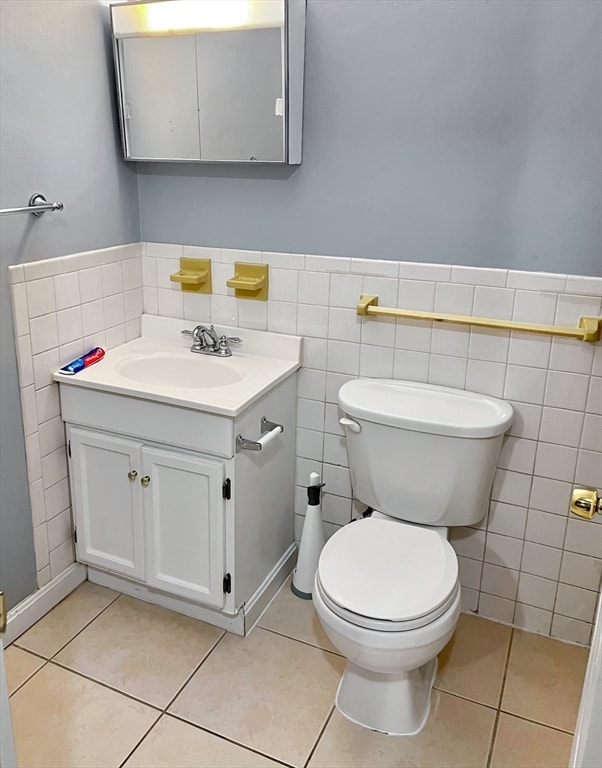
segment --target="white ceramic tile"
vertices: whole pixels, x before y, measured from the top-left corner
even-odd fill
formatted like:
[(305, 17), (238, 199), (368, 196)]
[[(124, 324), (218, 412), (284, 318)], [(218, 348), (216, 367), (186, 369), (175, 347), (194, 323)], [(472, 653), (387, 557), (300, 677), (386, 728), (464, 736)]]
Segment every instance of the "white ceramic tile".
[(263, 252), (262, 257), (263, 262), (270, 264), (270, 269), (273, 267), (296, 270), (303, 270), (305, 267), (305, 254), (272, 252)]
[(101, 267), (93, 267), (78, 272), (80, 298), (82, 303), (93, 301), (102, 298), (102, 272)]
[[(485, 553), (484, 558), (485, 562), (504, 568), (518, 570), (520, 569), (523, 545), (522, 540), (502, 535), (495, 534), (488, 530), (486, 540)], [(505, 597), (512, 597), (514, 596), (493, 592), (493, 594), (498, 594)]]
[(429, 372), (428, 383), (437, 385), (463, 389), (465, 384), (467, 361), (463, 358), (431, 354), (429, 365)]
[(80, 306), (76, 306), (71, 308), (59, 311), (56, 316), (58, 335), (58, 341), (59, 345), (63, 345), (75, 340), (83, 337), (82, 315)]
[(302, 351), (302, 365), (306, 367), (325, 371), (327, 362), (327, 340), (308, 338), (303, 340)]
[(62, 367), (71, 361), (80, 357), (87, 351), (84, 347), (83, 339), (77, 339), (59, 347), (59, 363)]
[(142, 289), (140, 288), (125, 291), (123, 295), (124, 307), (124, 316), (126, 322), (139, 318), (143, 312), (143, 302)]
[(104, 330), (105, 326), (104, 310), (103, 301), (100, 299), (86, 303), (81, 305), (82, 321), (82, 330), (84, 337), (100, 331)]
[(517, 602), (516, 604), (513, 622), (514, 626), (518, 627), (527, 631), (547, 635), (549, 635), (553, 616), (552, 611), (546, 611), (536, 607)]
[[(328, 338), (342, 341), (359, 342), (361, 337), (362, 327), (361, 320), (353, 309), (329, 308), (328, 334)], [(393, 325), (393, 339), (395, 329)]]
[(362, 344), (375, 345), (383, 347), (394, 347), (396, 330), (396, 321), (392, 318), (367, 318), (361, 324), (361, 340)]
[(517, 594), (517, 601), (529, 605), (550, 611), (553, 610), (557, 587), (557, 582), (534, 575), (522, 572), (519, 578), (519, 584)]
[[(104, 314), (106, 327), (108, 328), (125, 322), (125, 311), (123, 293), (113, 295), (103, 300)], [(178, 317), (182, 317), (182, 312), (181, 310), (177, 316)]]
[(571, 517), (568, 522), (564, 548), (567, 551), (599, 558), (602, 551), (602, 526), (593, 524), (588, 520)]
[(366, 275), (373, 275), (393, 278), (397, 278), (399, 273), (399, 262), (395, 261), (364, 259), (355, 259), (351, 259), (350, 268), (351, 273)]
[(47, 455), (42, 458), (42, 474), (44, 482), (44, 488), (46, 489), (55, 484), (67, 476), (67, 468), (66, 451), (62, 448)]
[(329, 302), (330, 306), (345, 308), (354, 308), (357, 304), (359, 297), (363, 292), (363, 278), (361, 275), (349, 274), (331, 274), (330, 293), (330, 298)]
[(172, 282), (170, 278), (175, 272), (179, 271), (180, 267), (179, 259), (165, 258), (157, 258), (156, 262), (157, 284), (158, 288), (181, 293), (180, 283)]
[(146, 244), (146, 252), (147, 256), (152, 257), (156, 259), (161, 258), (179, 259), (183, 254), (183, 247), (179, 244), (171, 244), (148, 242)]
[(117, 262), (122, 262), (124, 257), (124, 247), (120, 245), (121, 246), (114, 246), (96, 251), (87, 252), (94, 256), (94, 263), (98, 263), (99, 258), (101, 264), (107, 264)]
[(263, 302), (248, 300), (241, 300), (238, 306), (239, 326), (244, 329), (245, 328), (265, 331), (267, 328), (267, 302)]
[(545, 442), (574, 447), (578, 447), (580, 442), (584, 417), (583, 412), (545, 407), (543, 409), (539, 439)]
[(305, 429), (301, 428), (297, 428), (296, 435), (296, 456), (322, 461), (324, 432)]
[(348, 381), (356, 378), (356, 376), (346, 374), (342, 374), (328, 371), (326, 378), (326, 402), (331, 403), (338, 403), (338, 393), (342, 385)]
[(546, 371), (535, 368), (509, 365), (507, 369), (504, 397), (507, 399), (539, 405), (543, 403), (546, 384)]
[(47, 525), (48, 546), (50, 551), (57, 548), (60, 545), (71, 538), (71, 516), (69, 510), (65, 510), (50, 520)]
[(411, 351), (425, 352), (430, 353), (432, 330), (432, 323), (420, 321), (401, 321), (397, 323), (395, 345), (395, 347)]
[(359, 375), (363, 377), (384, 378), (391, 378), (393, 374), (394, 349), (389, 347), (373, 346), (365, 344), (361, 344), (360, 349), (360, 358)]
[(431, 345), (431, 352), (435, 354), (445, 354), (454, 356), (465, 357), (468, 355), (468, 350), (470, 338), (470, 333), (467, 328), (456, 326), (435, 323), (433, 327)]
[(321, 401), (323, 403), (325, 399), (326, 383), (326, 372), (315, 369), (303, 368), (299, 371), (298, 378), (298, 397)]
[(80, 304), (80, 298), (79, 279), (77, 271), (64, 274), (53, 277), (56, 310), (61, 310), (76, 306)]
[[(234, 289), (227, 287), (227, 281), (233, 276), (233, 269), (231, 264), (224, 264), (216, 263), (212, 265), (212, 290), (213, 294), (235, 296)], [(171, 274), (172, 269), (168, 266), (163, 269), (161, 273), (158, 266), (158, 281), (160, 287), (164, 284), (167, 273)], [(269, 294), (273, 299), (272, 277), (270, 273), (269, 280)], [(172, 289), (177, 285), (173, 282), (171, 285)]]
[(514, 601), (482, 592), (479, 597), (478, 612), (480, 616), (504, 623), (511, 623), (513, 618), (515, 605)]
[(21, 389), (21, 403), (24, 432), (25, 436), (30, 435), (38, 430), (38, 419), (35, 392), (33, 384)]
[(158, 290), (154, 287), (143, 287), (143, 306), (145, 314), (156, 315), (158, 314)]
[(65, 433), (63, 423), (61, 417), (56, 417), (39, 425), (39, 437), (40, 451), (42, 458), (65, 445)]
[(42, 479), (40, 478), (29, 484), (29, 488), (33, 525), (34, 527), (43, 523), (46, 521), (47, 513), (43, 483)]
[(514, 505), (526, 507), (528, 503), (531, 481), (531, 475), (524, 474), (512, 471), (498, 469), (495, 475), (492, 489), (491, 498), (494, 500)]
[(324, 402), (317, 400), (311, 400), (300, 397), (297, 403), (297, 424), (305, 428), (319, 431), (324, 429), (324, 411), (325, 407)]
[(480, 590), (480, 586), (483, 563), (480, 561), (469, 558), (458, 556), (458, 566), (460, 582), (463, 590), (467, 588), (476, 590)]
[[(158, 288), (157, 292), (158, 300), (158, 314), (164, 317), (183, 318), (183, 303), (182, 292), (174, 291), (170, 289)], [(229, 297), (213, 296), (212, 297), (212, 320), (213, 318), (213, 301), (225, 300)], [(225, 321), (216, 319), (217, 322), (223, 322)], [(106, 301), (110, 301), (105, 299), (105, 310), (106, 308)], [(115, 298), (122, 298), (121, 295)], [(106, 324), (109, 325), (108, 319)], [(117, 317), (116, 313), (113, 317)]]
[(534, 475), (529, 503), (530, 507), (560, 515), (567, 515), (568, 509), (572, 487), (571, 483), (561, 481), (550, 478), (535, 476)]
[(467, 366), (465, 385), (466, 390), (501, 398), (503, 395), (506, 372), (504, 364), (468, 359)]
[(393, 376), (397, 379), (416, 381), (425, 383), (428, 379), (429, 361), (430, 354), (423, 352), (418, 352), (401, 349), (395, 349), (394, 354)]
[(498, 467), (528, 474), (532, 474), (533, 470), (536, 450), (537, 445), (536, 441), (508, 436), (505, 436), (498, 463)]
[(593, 620), (596, 607), (597, 596), (596, 592), (561, 583), (558, 587), (554, 612), (564, 616), (586, 622), (592, 622)]
[(189, 258), (196, 258), (211, 259), (212, 261), (219, 262), (222, 260), (221, 249), (207, 246), (198, 246), (182, 245), (182, 255)]
[(22, 265), (9, 265), (8, 270), (8, 281), (10, 285), (12, 285), (24, 282), (25, 277), (24, 274), (24, 270)]
[(501, 319), (511, 319), (512, 315), (514, 300), (514, 290), (503, 288), (484, 287), (481, 285), (477, 285), (474, 296), (473, 309), (473, 315), (483, 317)]
[(297, 291), (299, 276), (297, 271), (289, 269), (280, 269), (271, 267), (269, 277), (269, 298), (274, 301), (297, 302)]
[(602, 376), (602, 344), (597, 344), (595, 348), (594, 354), (594, 358), (592, 370), (592, 375), (598, 377)]
[[(398, 294), (398, 308), (406, 310), (433, 311), (436, 285), (436, 282), (409, 280), (400, 280)], [(372, 292), (367, 290), (366, 281), (365, 282), (365, 290), (367, 293)], [(385, 304), (380, 299), (378, 304)]]
[(521, 566), (521, 571), (530, 574), (555, 581), (558, 580), (562, 555), (563, 550), (545, 546), (529, 541), (525, 541), (523, 549), (523, 554)]
[[(398, 299), (398, 291), (400, 286), (400, 282), (394, 279), (382, 277), (366, 276), (364, 279), (363, 293), (365, 294), (378, 296), (378, 302), (379, 306), (383, 306), (396, 307)], [(356, 301), (352, 306), (358, 303)]]
[(598, 488), (602, 487), (602, 454), (599, 452), (580, 450), (578, 454), (577, 467), (576, 465), (575, 480), (577, 483)]
[(590, 557), (571, 552), (565, 551), (563, 554), (560, 575), (560, 581), (563, 583), (595, 591), (599, 591), (602, 574), (602, 561), (598, 558)]
[(582, 622), (559, 615), (554, 615), (552, 623), (551, 636), (565, 641), (584, 645), (588, 645), (590, 639), (592, 626), (588, 623)]
[(473, 328), (468, 335), (470, 339), (470, 345), (468, 353), (471, 358), (479, 360), (504, 363), (506, 362), (508, 356), (509, 342), (509, 333), (504, 331), (482, 330)]
[(299, 273), (298, 300), (300, 304), (327, 306), (329, 302), (330, 284), (330, 276), (328, 273), (304, 271)]
[(63, 271), (61, 258), (53, 258), (34, 262), (30, 262), (23, 265), (25, 278), (27, 282), (57, 275)]
[(142, 288), (142, 263), (140, 258), (132, 258), (122, 261), (123, 289), (124, 291)]
[(46, 566), (36, 572), (36, 582), (39, 590), (51, 581), (50, 567)]
[(25, 283), (27, 295), (27, 304), (30, 319), (55, 312), (56, 307), (53, 278), (46, 278)]
[(461, 591), (461, 610), (466, 613), (477, 612), (478, 607), (479, 593), (477, 590), (463, 587)]
[(566, 275), (542, 272), (534, 272), (509, 270), (507, 277), (506, 286), (510, 288), (521, 289), (532, 291), (551, 291), (559, 293), (564, 292), (566, 281)]
[(106, 334), (106, 347), (109, 349), (113, 349), (125, 343), (127, 339), (126, 336), (126, 331), (125, 324), (120, 324), (107, 329)]
[(309, 271), (319, 271), (328, 273), (339, 272), (350, 272), (351, 259), (340, 257), (313, 255), (306, 255), (305, 260), (305, 269)]
[[(52, 377), (53, 373), (59, 368), (59, 358), (58, 349), (53, 349), (37, 355), (33, 359), (33, 373), (34, 385), (37, 390), (50, 386), (53, 382)], [(20, 383), (24, 384), (23, 376)]]
[(550, 338), (512, 332), (508, 354), (508, 363), (513, 365), (526, 366), (540, 368), (547, 368), (549, 362), (551, 347), (551, 340)]
[(44, 500), (46, 512), (46, 519), (49, 520), (69, 507), (70, 503), (69, 484), (68, 477), (55, 484), (43, 491), (44, 495)]
[(334, 341), (328, 340), (328, 370), (334, 372), (347, 374), (358, 375), (359, 371), (359, 361), (360, 345), (347, 342)]
[(558, 295), (557, 314), (556, 312), (555, 324), (563, 326), (573, 327), (577, 327), (580, 316), (599, 316), (602, 303), (598, 297), (565, 295)]
[(527, 510), (526, 508), (494, 501), (495, 502), (491, 502), (487, 526), (488, 532), (514, 537), (520, 539), (524, 538), (527, 516)]
[(479, 560), (483, 560), (486, 535), (485, 531), (464, 527), (452, 527), (450, 535), (450, 542), (457, 554), (461, 556)]
[[(325, 403), (325, 417), (324, 428), (326, 432), (336, 436), (344, 436), (344, 432), (340, 424), (339, 419), (344, 415), (336, 403)], [(332, 463), (339, 463), (337, 462), (329, 462)]]
[(102, 286), (103, 296), (106, 297), (123, 292), (123, 276), (121, 263), (104, 264), (101, 269)]
[(345, 437), (341, 435), (325, 433), (324, 438), (324, 443), (323, 458), (326, 463), (348, 467), (348, 457)]
[[(512, 570), (506, 567), (502, 567), (485, 562), (483, 568), (480, 590), (486, 593), (511, 600), (515, 600), (518, 584), (518, 571)], [(515, 544), (517, 540), (513, 540)]]
[(35, 355), (58, 346), (58, 339), (56, 315), (55, 312), (44, 316), (34, 318), (30, 320), (30, 333), (32, 354)]
[(574, 478), (577, 459), (577, 449), (548, 443), (539, 442), (538, 444), (535, 462), (535, 472), (538, 476), (570, 482), (572, 482)]
[(602, 452), (602, 416), (590, 414), (585, 414), (585, 418), (581, 440), (580, 447), (586, 450)]
[(452, 314), (471, 315), (474, 297), (474, 287), (469, 285), (460, 285), (452, 283), (446, 283), (438, 282), (436, 286), (434, 309), (437, 312)]
[(494, 269), (462, 266), (453, 266), (451, 278), (454, 283), (465, 283), (480, 286), (505, 286), (507, 277), (507, 270)]
[(589, 390), (586, 403), (586, 412), (599, 415), (602, 415), (602, 378), (592, 376), (590, 381)]
[(530, 509), (528, 515), (525, 537), (529, 541), (553, 547), (562, 548), (566, 531), (567, 519), (565, 515), (560, 515), (535, 509)]
[(436, 264), (409, 262), (403, 261), (399, 263), (399, 277), (403, 279), (422, 280), (426, 281), (449, 282), (451, 279), (451, 266), (442, 264)]
[(55, 578), (74, 562), (73, 544), (71, 538), (60, 545), (49, 553), (51, 578)]
[(142, 259), (142, 278), (144, 287), (157, 287), (157, 280), (156, 259), (143, 256)]
[(322, 480), (325, 484), (325, 489), (330, 493), (340, 496), (351, 498), (351, 486), (349, 469), (342, 467), (325, 463), (323, 466), (323, 471)]
[(577, 341), (579, 340), (559, 338), (552, 339), (551, 357), (549, 365), (551, 369), (565, 372), (585, 374), (590, 375), (592, 368), (595, 348), (590, 344)]
[[(267, 331), (289, 334), (297, 334), (297, 304), (284, 302), (268, 301)], [(307, 338), (304, 341), (304, 347), (306, 342), (311, 339)]]
[(23, 283), (11, 286), (13, 314), (13, 324), (15, 336), (19, 337), (24, 335), (29, 334), (29, 318), (27, 302), (26, 285)]
[(327, 493), (324, 493), (322, 497), (322, 510), (323, 520), (328, 523), (339, 525), (344, 525), (350, 521), (351, 517), (351, 501), (347, 498)]
[(513, 320), (524, 322), (528, 322), (548, 324), (553, 324), (556, 312), (557, 294), (531, 291), (516, 290), (513, 314)]
[(533, 439), (538, 439), (542, 410), (540, 405), (511, 401), (513, 412), (513, 421), (509, 431), (509, 435)]
[[(211, 299), (209, 295), (190, 292), (183, 292), (183, 318), (187, 320), (195, 322), (197, 324), (201, 323), (205, 324), (209, 323), (211, 308)], [(145, 289), (143, 289), (143, 303), (144, 311), (146, 311), (144, 293)], [(126, 315), (127, 313), (127, 302), (126, 304)]]
[(297, 325), (297, 331), (300, 335), (321, 338), (326, 338), (328, 331), (328, 308), (326, 307), (298, 304)]
[(44, 523), (35, 527), (33, 531), (34, 545), (36, 564), (36, 570), (40, 570), (49, 564), (49, 554), (47, 536), (46, 524)]
[(598, 277), (576, 276), (570, 274), (567, 278), (566, 288), (566, 292), (570, 294), (584, 294), (598, 297), (602, 297), (602, 279)]
[(295, 481), (297, 485), (307, 486), (309, 481), (310, 474), (313, 472), (320, 474), (322, 473), (322, 463), (319, 461), (297, 457), (295, 463)]

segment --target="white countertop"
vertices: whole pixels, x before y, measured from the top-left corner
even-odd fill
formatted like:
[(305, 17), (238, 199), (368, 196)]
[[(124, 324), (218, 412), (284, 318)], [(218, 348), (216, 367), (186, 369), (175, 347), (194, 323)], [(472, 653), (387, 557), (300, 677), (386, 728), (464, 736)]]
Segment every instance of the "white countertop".
[[(142, 334), (139, 338), (108, 351), (101, 361), (74, 375), (66, 375), (56, 372), (53, 377), (60, 385), (99, 390), (234, 417), (274, 386), (297, 370), (301, 364), (301, 337), (223, 326), (215, 326), (219, 335), (238, 336), (242, 338), (242, 345), (232, 346), (232, 357), (224, 358), (190, 352), (191, 338), (181, 334), (182, 329), (192, 329), (197, 323), (145, 315), (142, 319)], [(218, 386), (181, 386), (173, 382), (168, 384), (151, 381), (139, 381), (122, 374), (120, 370), (132, 361), (154, 357), (165, 358), (169, 361), (187, 360), (198, 361), (199, 367), (210, 361), (211, 366), (230, 367), (243, 377), (234, 383)]]

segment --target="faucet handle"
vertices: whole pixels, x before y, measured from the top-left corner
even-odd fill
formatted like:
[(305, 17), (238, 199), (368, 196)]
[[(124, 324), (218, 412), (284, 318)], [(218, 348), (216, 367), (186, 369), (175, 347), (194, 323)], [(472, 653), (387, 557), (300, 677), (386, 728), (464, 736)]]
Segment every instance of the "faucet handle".
[(242, 344), (243, 342), (242, 338), (237, 336), (229, 336), (231, 337), (226, 337), (227, 342), (230, 344)]
[(194, 335), (194, 331), (188, 329), (184, 329), (180, 331), (182, 335), (190, 335), (190, 336)]

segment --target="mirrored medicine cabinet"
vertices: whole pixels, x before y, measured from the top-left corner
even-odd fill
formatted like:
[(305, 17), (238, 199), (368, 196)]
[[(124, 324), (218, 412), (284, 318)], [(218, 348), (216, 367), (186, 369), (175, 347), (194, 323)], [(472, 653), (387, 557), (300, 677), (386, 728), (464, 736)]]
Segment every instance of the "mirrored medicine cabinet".
[(122, 143), (126, 160), (137, 161), (297, 164), (301, 163), (305, 19), (306, 0), (154, 0), (111, 5), (111, 17)]

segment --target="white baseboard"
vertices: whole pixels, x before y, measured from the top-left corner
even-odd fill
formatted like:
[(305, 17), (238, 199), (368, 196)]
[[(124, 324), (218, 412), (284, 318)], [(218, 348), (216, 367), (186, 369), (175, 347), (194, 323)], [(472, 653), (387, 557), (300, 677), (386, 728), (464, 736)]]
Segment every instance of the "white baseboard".
[(254, 594), (244, 606), (245, 622), (245, 635), (249, 634), (284, 582), (293, 569), (297, 559), (297, 545), (293, 542)]
[(79, 586), (87, 577), (87, 567), (79, 563), (74, 563), (43, 587), (26, 598), (8, 612), (6, 632), (2, 639), (5, 648), (9, 645)]

